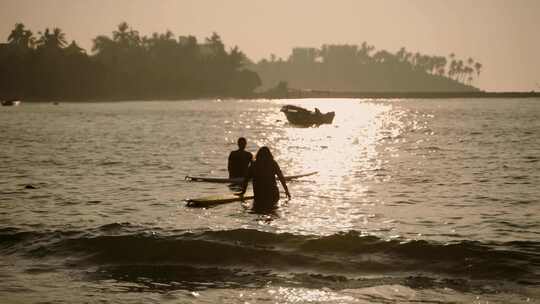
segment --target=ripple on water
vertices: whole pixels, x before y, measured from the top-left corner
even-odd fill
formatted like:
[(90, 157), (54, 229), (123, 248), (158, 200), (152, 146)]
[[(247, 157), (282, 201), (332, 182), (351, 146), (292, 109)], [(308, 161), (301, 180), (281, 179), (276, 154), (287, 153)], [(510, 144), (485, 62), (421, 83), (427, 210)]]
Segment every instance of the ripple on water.
[[(171, 300), (191, 302), (258, 302), (386, 302), (415, 300), (424, 302), (525, 301), (538, 283), (528, 275), (537, 273), (539, 225), (538, 216), (540, 140), (540, 109), (536, 101), (490, 100), (366, 100), (305, 99), (299, 100), (204, 100), (175, 102), (67, 103), (55, 108), (42, 104), (29, 104), (12, 111), (1, 111), (0, 154), (0, 248), (2, 255), (0, 291), (21, 302), (59, 302), (68, 298), (78, 302), (160, 302)], [(210, 209), (185, 209), (182, 198), (229, 193), (227, 186), (183, 182), (185, 174), (226, 176), (226, 157), (240, 135), (248, 138), (248, 149), (255, 152), (259, 146), (268, 145), (285, 172), (297, 173), (315, 171), (320, 174), (289, 185), (294, 198), (269, 216), (250, 212), (248, 204), (231, 204)], [(316, 128), (297, 128), (288, 124), (278, 108), (289, 103), (336, 112), (335, 124)], [(80, 299), (81, 285), (89, 297)], [(37, 189), (23, 189), (30, 184)]]
[[(10, 205), (6, 214), (26, 211), (17, 209), (36, 204), (56, 222), (84, 223), (86, 216), (105, 221), (128, 218), (138, 221), (167, 214), (180, 226), (198, 228), (211, 226), (211, 220), (232, 228), (249, 223), (249, 217), (228, 217), (226, 212), (243, 212), (241, 207), (214, 208), (207, 219), (194, 220), (191, 212), (178, 208), (182, 198), (224, 193), (230, 191), (225, 187), (181, 182), (185, 174), (226, 175), (226, 155), (234, 148), (237, 136), (248, 137), (248, 149), (255, 151), (259, 146), (269, 145), (282, 167), (294, 173), (316, 171), (320, 173), (304, 182), (290, 184), (294, 199), (286, 208), (290, 219), (276, 218), (270, 224), (276, 229), (331, 233), (340, 227), (367, 230), (380, 228), (375, 224), (354, 218), (361, 212), (380, 214), (382, 220), (400, 220), (400, 229), (409, 231), (408, 225), (417, 227), (416, 217), (435, 222), (464, 208), (470, 216), (459, 219), (473, 226), (482, 220), (475, 216), (495, 206), (512, 210), (494, 217), (501, 221), (480, 237), (497, 239), (497, 227), (507, 227), (502, 222), (518, 222), (528, 212), (525, 207), (535, 207), (540, 190), (533, 186), (540, 177), (537, 152), (540, 142), (531, 136), (540, 132), (538, 105), (524, 101), (517, 109), (510, 100), (491, 103), (466, 100), (434, 100), (430, 101), (400, 100), (306, 100), (214, 101), (207, 100), (178, 102), (89, 104), (70, 104), (52, 111), (46, 107), (29, 105), (16, 112), (0, 112), (5, 131), (1, 135), (5, 143), (10, 142), (10, 149), (0, 151), (0, 159), (7, 165), (0, 169), (1, 201)], [(297, 128), (288, 124), (278, 109), (287, 102), (337, 113), (334, 124), (317, 128)], [(57, 209), (71, 206), (79, 206), (80, 215), (59, 219)], [(446, 239), (445, 230), (430, 226), (434, 238)], [(515, 238), (531, 238), (536, 231), (523, 232), (516, 227)], [(28, 184), (39, 186), (34, 193), (17, 188)], [(474, 230), (459, 232), (464, 236), (479, 237)], [(39, 217), (27, 216), (24, 221), (40, 221)], [(4, 215), (1, 222), (11, 223), (15, 220)], [(516, 126), (515, 116), (528, 123)], [(471, 105), (487, 111), (469, 111)], [(312, 218), (325, 219), (314, 224)]]

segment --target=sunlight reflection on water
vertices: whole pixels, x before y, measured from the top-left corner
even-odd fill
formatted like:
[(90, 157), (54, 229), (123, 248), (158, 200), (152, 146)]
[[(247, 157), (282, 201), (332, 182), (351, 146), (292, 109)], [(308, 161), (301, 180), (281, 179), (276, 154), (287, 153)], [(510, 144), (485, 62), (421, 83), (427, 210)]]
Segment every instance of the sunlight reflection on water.
[[(220, 303), (233, 302), (333, 303), (446, 302), (495, 302), (508, 303), (537, 294), (533, 284), (539, 229), (538, 217), (540, 173), (540, 106), (536, 100), (305, 100), (204, 100), (156, 102), (32, 104), (0, 110), (1, 174), (0, 221), (10, 254), (1, 274), (6, 274), (0, 288), (22, 302), (34, 302), (66, 298), (79, 299), (81, 286), (89, 291), (87, 298), (122, 301)], [(226, 185), (184, 181), (185, 175), (226, 176), (227, 154), (235, 149), (238, 136), (248, 137), (248, 149), (253, 152), (263, 145), (269, 145), (286, 175), (318, 170), (319, 174), (289, 184), (293, 197), (273, 214), (254, 214), (249, 204), (227, 204), (207, 209), (187, 208), (183, 198), (231, 193)], [(279, 108), (289, 103), (336, 113), (335, 123), (314, 128), (301, 128), (289, 125)], [(473, 269), (450, 256), (439, 261), (429, 258), (445, 252), (446, 248), (478, 264)], [(118, 279), (101, 281), (86, 280), (89, 268)], [(201, 290), (175, 298), (173, 289), (193, 288), (193, 282)], [(196, 268), (184, 270), (176, 264), (183, 254), (196, 256), (185, 261)], [(78, 267), (84, 263), (72, 262), (83, 256), (93, 257), (87, 269)], [(395, 255), (381, 241), (396, 238), (389, 246), (404, 253)], [(38, 289), (45, 292), (20, 292), (20, 286)], [(109, 258), (121, 268), (107, 270)], [(125, 261), (121, 255), (124, 251), (135, 258)], [(103, 252), (110, 252), (105, 259), (95, 258)], [(397, 245), (413, 238), (422, 241)], [(371, 240), (378, 249), (369, 253)], [(473, 281), (488, 273), (488, 280)], [(27, 231), (20, 237), (12, 231)], [(125, 292), (124, 284), (136, 292)], [(444, 247), (453, 242), (460, 246)], [(492, 285), (498, 279), (503, 285)]]
[(330, 290), (313, 289), (299, 288), (292, 288), (278, 287), (280, 288), (268, 290), (268, 293), (278, 299), (280, 303), (302, 303), (306, 302), (311, 303), (348, 303), (352, 302), (356, 299), (350, 296), (337, 293)]
[[(344, 100), (332, 103), (328, 100), (314, 99), (305, 99), (295, 104), (309, 109), (318, 108), (323, 112), (336, 111), (336, 116), (333, 124), (307, 128), (294, 126), (284, 122), (282, 127), (276, 128), (274, 121), (285, 120), (282, 113), (276, 112), (266, 116), (262, 122), (268, 129), (256, 142), (258, 146), (268, 145), (274, 150), (278, 160), (283, 168), (293, 168), (297, 172), (319, 172), (316, 176), (310, 177), (309, 182), (302, 182), (294, 185), (293, 199), (276, 225), (278, 230), (286, 231), (294, 227), (295, 233), (319, 233), (328, 234), (358, 228), (358, 225), (367, 226), (376, 216), (369, 211), (369, 206), (374, 203), (365, 197), (370, 188), (360, 181), (375, 177), (383, 161), (378, 157), (377, 143), (390, 132), (396, 137), (400, 131), (398, 119), (392, 115), (392, 104), (368, 103), (357, 100)], [(295, 103), (290, 100), (277, 101), (281, 105)], [(391, 126), (390, 130), (385, 128)]]
[[(62, 229), (67, 226), (84, 229), (114, 222), (126, 222), (174, 230), (221, 229), (240, 228), (321, 235), (352, 230), (385, 238), (398, 237), (443, 240), (478, 239), (497, 240), (501, 238), (536, 240), (537, 222), (533, 208), (538, 196), (538, 103), (534, 101), (515, 101), (431, 100), (290, 99), (286, 100), (252, 100), (101, 103), (68, 103), (56, 108), (46, 104), (31, 104), (1, 111), (3, 130), (0, 137), (8, 148), (0, 150), (5, 166), (0, 172), (7, 193), (0, 201), (6, 210), (0, 219), (8, 225), (32, 227), (36, 221), (51, 229)], [(236, 148), (236, 139), (240, 136), (248, 137), (248, 149), (253, 152), (263, 145), (269, 145), (285, 174), (297, 174), (317, 170), (319, 174), (289, 184), (293, 198), (272, 217), (261, 219), (236, 203), (205, 210), (186, 208), (182, 199), (231, 193), (225, 185), (184, 182), (185, 175), (227, 176), (227, 154)], [(294, 104), (336, 113), (334, 124), (310, 128), (301, 128), (290, 125), (279, 108), (285, 104)], [(39, 197), (34, 196), (38, 191), (17, 191), (29, 182), (39, 187)]]

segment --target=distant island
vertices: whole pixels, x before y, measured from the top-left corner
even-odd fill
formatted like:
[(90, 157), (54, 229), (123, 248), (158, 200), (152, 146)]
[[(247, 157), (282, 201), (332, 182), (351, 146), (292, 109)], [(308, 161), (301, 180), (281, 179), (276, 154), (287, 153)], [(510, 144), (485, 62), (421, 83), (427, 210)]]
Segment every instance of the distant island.
[[(123, 21), (109, 36), (101, 35), (93, 39), (92, 53), (89, 54), (74, 41), (68, 44), (65, 33), (59, 28), (47, 29), (35, 35), (21, 23), (17, 23), (9, 35), (7, 43), (0, 44), (0, 100), (18, 99), (39, 101), (62, 100), (133, 100), (207, 98), (211, 97), (253, 98), (354, 97), (378, 98), (421, 97), (429, 98), (450, 97), (498, 97), (497, 93), (485, 93), (472, 85), (481, 74), (482, 64), (471, 59), (461, 60), (451, 53), (450, 58), (412, 53), (403, 48), (394, 54), (384, 50), (375, 51), (375, 47), (364, 43), (360, 45), (324, 45), (320, 48), (294, 48), (288, 59), (284, 60), (273, 55), (256, 63), (252, 62), (238, 47), (227, 48), (216, 32), (200, 43), (194, 36), (176, 36), (171, 32), (155, 33), (149, 37), (141, 35)], [(504, 96), (529, 97), (536, 92)]]
[(375, 47), (365, 42), (360, 45), (324, 45), (320, 48), (294, 48), (287, 60), (278, 59), (272, 54), (269, 59), (264, 59), (248, 67), (260, 75), (263, 85), (262, 90), (270, 90), (285, 81), (289, 87), (322, 91), (357, 92), (469, 92), (480, 91), (471, 84), (480, 76), (483, 65), (470, 57), (466, 60), (458, 59), (454, 54), (450, 54), (449, 58), (442, 56), (432, 56), (410, 52), (402, 48), (394, 54), (384, 50), (375, 51)]

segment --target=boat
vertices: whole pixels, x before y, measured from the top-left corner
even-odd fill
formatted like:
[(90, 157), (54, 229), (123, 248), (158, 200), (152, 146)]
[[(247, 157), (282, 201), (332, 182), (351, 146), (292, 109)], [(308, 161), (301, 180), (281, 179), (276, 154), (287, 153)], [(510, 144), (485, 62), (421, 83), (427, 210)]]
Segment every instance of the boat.
[(4, 106), (18, 106), (20, 104), (20, 100), (12, 99), (8, 100), (5, 100), (1, 101), (1, 105)]
[(333, 121), (336, 112), (321, 113), (316, 107), (314, 111), (310, 111), (304, 108), (292, 105), (286, 105), (281, 108), (281, 110), (285, 115), (288, 121), (292, 124), (304, 126), (308, 126), (326, 124), (331, 124)]

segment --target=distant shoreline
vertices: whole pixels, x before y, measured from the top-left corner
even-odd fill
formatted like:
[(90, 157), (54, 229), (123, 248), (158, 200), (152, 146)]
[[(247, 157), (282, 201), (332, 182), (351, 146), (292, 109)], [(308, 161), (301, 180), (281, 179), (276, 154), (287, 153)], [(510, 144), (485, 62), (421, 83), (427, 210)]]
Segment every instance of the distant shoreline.
[(486, 92), (482, 91), (470, 92), (342, 92), (332, 91), (304, 90), (295, 90), (287, 93), (278, 95), (265, 93), (255, 93), (248, 96), (203, 96), (193, 97), (180, 96), (176, 97), (138, 98), (134, 97), (118, 98), (55, 98), (49, 98), (45, 99), (41, 98), (22, 98), (21, 101), (26, 102), (110, 102), (135, 101), (163, 101), (186, 100), (213, 99), (293, 99), (316, 98), (349, 98), (372, 99), (430, 99), (479, 98), (488, 98), (492, 99), (507, 98), (540, 98), (540, 92)]
[[(307, 91), (292, 91), (279, 98), (289, 98), (293, 99), (298, 98), (354, 98), (377, 99), (410, 99), (414, 98), (423, 99), (440, 99), (463, 98), (540, 98), (540, 92), (487, 92), (483, 91), (463, 92), (344, 92), (326, 91), (311, 90)], [(260, 98), (271, 98), (262, 93), (257, 96)]]

